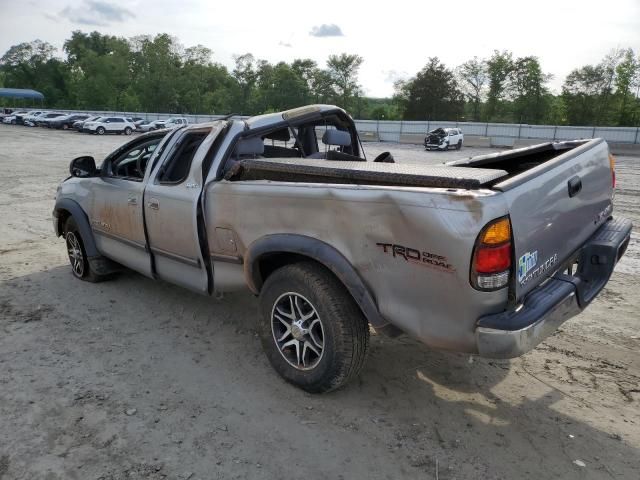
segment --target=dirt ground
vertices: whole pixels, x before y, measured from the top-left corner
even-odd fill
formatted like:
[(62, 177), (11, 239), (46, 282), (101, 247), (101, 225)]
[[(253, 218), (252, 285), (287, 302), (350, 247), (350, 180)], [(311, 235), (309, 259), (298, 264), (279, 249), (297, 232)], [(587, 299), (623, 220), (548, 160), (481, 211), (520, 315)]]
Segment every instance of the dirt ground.
[[(51, 213), (56, 185), (67, 176), (69, 159), (87, 153), (99, 159), (128, 138), (120, 136), (101, 137), (0, 125), (0, 438), (0, 479), (215, 479), (219, 478), (392, 479), (640, 479), (640, 245), (638, 232), (604, 292), (584, 313), (564, 324), (561, 330), (532, 352), (514, 361), (492, 361), (433, 351), (408, 338), (373, 337), (370, 357), (359, 379), (338, 392), (314, 397), (282, 382), (267, 363), (253, 328), (258, 304), (250, 294), (227, 295), (222, 299), (207, 298), (130, 272), (102, 285), (77, 281), (72, 277), (63, 242), (52, 234)], [(640, 227), (640, 158), (619, 157), (615, 213), (631, 217)], [(390, 149), (398, 159), (437, 162), (489, 151), (485, 149), (427, 153), (418, 147), (387, 144), (365, 144), (370, 156)]]

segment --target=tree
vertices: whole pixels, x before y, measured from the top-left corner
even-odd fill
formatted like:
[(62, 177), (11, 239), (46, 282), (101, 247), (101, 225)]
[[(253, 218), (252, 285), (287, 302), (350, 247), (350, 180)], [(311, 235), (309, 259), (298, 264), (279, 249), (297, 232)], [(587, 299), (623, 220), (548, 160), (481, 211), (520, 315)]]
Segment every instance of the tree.
[(509, 78), (513, 69), (513, 56), (511, 52), (506, 51), (500, 52), (495, 50), (492, 56), (486, 61), (488, 78), (489, 82), (488, 89), (486, 111), (487, 119), (490, 121), (500, 120), (504, 115), (504, 108), (502, 103), (505, 95)]
[(328, 73), (333, 82), (334, 88), (339, 100), (341, 107), (349, 111), (354, 104), (354, 99), (359, 93), (361, 89), (358, 83), (358, 71), (365, 59), (355, 54), (352, 55), (344, 53), (338, 55), (330, 55), (327, 62)]
[(548, 91), (545, 86), (551, 76), (543, 73), (539, 61), (536, 57), (529, 56), (519, 58), (513, 61), (506, 89), (513, 102), (513, 109), (515, 120), (521, 123), (541, 123), (545, 116), (548, 106), (546, 100)]
[(240, 95), (237, 102), (240, 112), (243, 113), (250, 111), (250, 100), (251, 94), (258, 77), (257, 72), (254, 65), (255, 59), (251, 53), (241, 55), (233, 57), (236, 65), (232, 73), (238, 83)]
[(618, 124), (622, 126), (633, 125), (635, 114), (638, 109), (638, 96), (637, 89), (640, 88), (640, 59), (636, 59), (633, 50), (629, 49), (623, 50), (621, 60), (616, 67), (615, 87), (618, 104)]
[(56, 49), (49, 43), (36, 40), (32, 42), (24, 43), (13, 46), (0, 58), (0, 69), (2, 73), (4, 86), (14, 88), (31, 88), (42, 92), (51, 106), (57, 106), (64, 103), (67, 96), (67, 87), (68, 73), (62, 61), (55, 57)]
[(458, 81), (460, 88), (472, 105), (472, 118), (476, 121), (480, 120), (480, 108), (484, 97), (486, 93), (486, 88), (488, 80), (487, 65), (485, 61), (474, 57), (459, 66), (456, 70)]
[(463, 112), (464, 96), (458, 86), (454, 73), (450, 70), (436, 57), (432, 57), (416, 76), (406, 81), (396, 82), (396, 98), (404, 109), (404, 119), (415, 120), (431, 119), (436, 120), (457, 120)]

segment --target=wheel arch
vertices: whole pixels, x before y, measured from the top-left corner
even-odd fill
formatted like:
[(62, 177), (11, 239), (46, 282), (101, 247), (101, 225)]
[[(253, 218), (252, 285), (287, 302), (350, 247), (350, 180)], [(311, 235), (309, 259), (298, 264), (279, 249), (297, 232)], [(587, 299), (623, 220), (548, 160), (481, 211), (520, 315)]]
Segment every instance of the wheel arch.
[(55, 232), (58, 237), (64, 233), (64, 224), (71, 215), (74, 219), (80, 232), (85, 250), (88, 257), (99, 256), (96, 246), (93, 234), (87, 215), (79, 204), (73, 200), (67, 198), (63, 198), (56, 201), (53, 213), (55, 219)]
[(371, 325), (378, 330), (392, 325), (381, 315), (369, 289), (350, 262), (336, 249), (323, 241), (308, 236), (293, 234), (273, 234), (262, 237), (250, 245), (244, 258), (244, 273), (247, 284), (254, 293), (259, 293), (267, 277), (277, 269), (286, 265), (303, 261), (313, 261), (327, 268), (345, 287), (351, 295)]

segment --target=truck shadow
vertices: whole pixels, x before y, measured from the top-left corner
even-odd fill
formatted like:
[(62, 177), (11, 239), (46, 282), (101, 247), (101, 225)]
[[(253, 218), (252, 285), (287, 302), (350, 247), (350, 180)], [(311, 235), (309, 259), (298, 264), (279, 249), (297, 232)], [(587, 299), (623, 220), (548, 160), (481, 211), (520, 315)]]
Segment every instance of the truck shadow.
[[(221, 300), (204, 297), (162, 282), (155, 282), (134, 273), (123, 273), (115, 281), (91, 284), (74, 280), (67, 265), (0, 282), (0, 301), (5, 353), (17, 327), (21, 337), (30, 336), (20, 355), (27, 362), (52, 355), (52, 349), (65, 352), (72, 365), (88, 364), (85, 371), (61, 365), (69, 384), (61, 390), (54, 379), (42, 379), (39, 389), (46, 392), (48, 382), (58, 398), (74, 397), (78, 388), (107, 389), (111, 398), (138, 394), (141, 387), (153, 393), (154, 402), (166, 404), (187, 420), (195, 408), (205, 417), (215, 403), (217, 419), (231, 426), (261, 418), (255, 429), (265, 428), (265, 418), (278, 411), (274, 421), (292, 420), (292, 435), (305, 435), (313, 428), (310, 444), (325, 442), (337, 465), (348, 473), (350, 460), (378, 463), (381, 469), (398, 464), (396, 478), (414, 478), (418, 474), (431, 478), (435, 469), (439, 469), (438, 478), (636, 478), (640, 467), (639, 438), (621, 437), (601, 426), (600, 415), (616, 416), (610, 409), (573, 398), (531, 376), (515, 362), (486, 360), (463, 355), (433, 352), (409, 338), (372, 337), (371, 357), (359, 378), (344, 389), (327, 395), (311, 396), (282, 382), (269, 366), (255, 334), (256, 299), (247, 294), (227, 295)], [(253, 438), (244, 438), (244, 448), (280, 448), (275, 437), (263, 438), (258, 430)], [(183, 441), (187, 445), (199, 442), (199, 425), (191, 425)], [(354, 448), (348, 452), (340, 447), (342, 438), (350, 438)], [(36, 375), (37, 361), (27, 368)], [(17, 401), (8, 394), (7, 405)], [(580, 460), (588, 466), (577, 466), (573, 461)], [(6, 382), (19, 382), (13, 375)], [(120, 421), (107, 415), (105, 421)], [(104, 384), (106, 374), (112, 383)]]

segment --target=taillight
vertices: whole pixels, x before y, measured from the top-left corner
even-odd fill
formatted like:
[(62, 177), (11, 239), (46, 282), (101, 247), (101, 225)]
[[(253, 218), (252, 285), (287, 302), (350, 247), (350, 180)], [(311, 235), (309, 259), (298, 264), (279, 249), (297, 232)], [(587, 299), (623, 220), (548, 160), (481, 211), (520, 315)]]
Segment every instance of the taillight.
[(612, 179), (612, 188), (614, 188), (615, 190), (616, 184), (615, 165), (615, 159), (612, 154), (609, 154), (609, 160), (611, 173)]
[(473, 287), (482, 290), (496, 290), (502, 288), (508, 284), (511, 275), (512, 257), (512, 244), (511, 225), (508, 217), (503, 217), (487, 224), (480, 233), (476, 241), (472, 258), (470, 278)]

